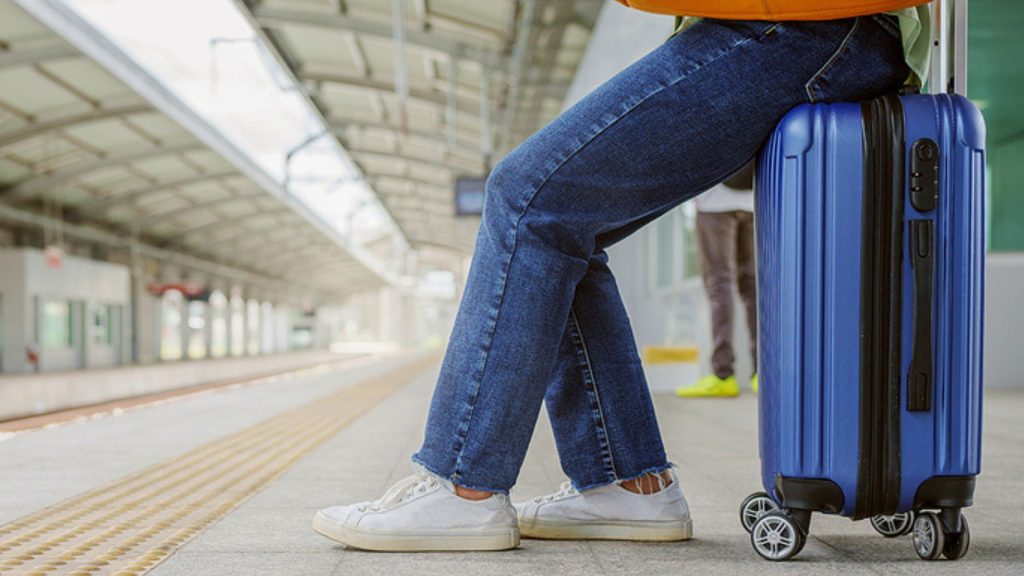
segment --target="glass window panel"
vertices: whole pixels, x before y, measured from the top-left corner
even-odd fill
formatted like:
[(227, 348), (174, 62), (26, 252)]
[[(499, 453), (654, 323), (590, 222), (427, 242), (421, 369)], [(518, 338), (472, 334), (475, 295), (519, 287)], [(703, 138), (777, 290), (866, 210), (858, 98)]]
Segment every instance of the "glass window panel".
[(164, 360), (174, 360), (181, 359), (183, 354), (181, 332), (183, 321), (183, 297), (179, 291), (172, 290), (165, 293), (161, 300), (160, 358)]
[(230, 327), (231, 333), (230, 344), (230, 353), (234, 356), (242, 356), (245, 352), (245, 333), (244, 328), (245, 320), (244, 301), (241, 297), (236, 295), (231, 298), (230, 303)]
[(247, 350), (248, 354), (253, 355), (260, 353), (260, 304), (255, 300), (250, 300), (246, 302), (247, 327)]
[(206, 303), (199, 300), (188, 301), (188, 321), (187, 325), (188, 333), (188, 357), (194, 359), (205, 358), (207, 354), (206, 333), (206, 319), (205, 315), (206, 307)]
[(217, 358), (227, 356), (228, 348), (228, 301), (223, 292), (218, 291), (214, 291), (211, 295), (209, 303), (211, 310), (211, 316), (210, 355)]
[(92, 340), (93, 344), (100, 346), (110, 346), (112, 342), (111, 321), (111, 305), (93, 303), (90, 305), (91, 329)]
[(44, 302), (41, 326), (42, 332), (42, 344), (45, 349), (60, 349), (72, 347), (72, 317), (69, 303), (66, 301), (48, 300)]

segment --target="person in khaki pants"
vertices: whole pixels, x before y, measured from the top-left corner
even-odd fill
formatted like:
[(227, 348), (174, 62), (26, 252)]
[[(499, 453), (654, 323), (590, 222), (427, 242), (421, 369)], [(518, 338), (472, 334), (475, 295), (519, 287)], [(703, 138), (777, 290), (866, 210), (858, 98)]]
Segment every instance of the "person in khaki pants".
[(734, 397), (740, 394), (734, 371), (735, 356), (732, 342), (734, 310), (733, 285), (736, 285), (745, 309), (751, 345), (750, 350), (755, 370), (750, 387), (757, 392), (756, 360), (757, 324), (756, 295), (756, 271), (754, 254), (753, 167), (752, 162), (727, 180), (697, 198), (696, 230), (702, 275), (710, 303), (713, 344), (711, 360), (712, 373), (702, 377), (697, 382), (677, 389), (677, 395), (681, 397)]

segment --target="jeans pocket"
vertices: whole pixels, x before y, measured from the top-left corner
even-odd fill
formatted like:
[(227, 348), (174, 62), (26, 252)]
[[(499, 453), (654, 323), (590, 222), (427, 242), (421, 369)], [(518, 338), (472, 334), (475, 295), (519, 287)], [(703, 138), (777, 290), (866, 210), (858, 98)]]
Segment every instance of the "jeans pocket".
[(833, 70), (842, 59), (847, 50), (850, 43), (859, 26), (862, 26), (861, 17), (855, 17), (852, 21), (850, 29), (844, 37), (835, 51), (805, 84), (805, 89), (809, 102), (813, 103), (819, 101), (822, 95), (821, 87), (821, 83), (829, 77), (829, 73)]
[(898, 89), (907, 78), (911, 70), (906, 65), (902, 42), (887, 29), (874, 24), (872, 17), (859, 17), (850, 21), (850, 28), (834, 51), (804, 85), (808, 102), (835, 101), (846, 101), (870, 98)]

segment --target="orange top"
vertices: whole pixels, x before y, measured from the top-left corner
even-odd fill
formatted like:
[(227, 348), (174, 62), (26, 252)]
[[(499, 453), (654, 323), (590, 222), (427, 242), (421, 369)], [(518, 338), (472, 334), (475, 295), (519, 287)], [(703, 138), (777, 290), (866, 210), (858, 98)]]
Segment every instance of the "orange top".
[(783, 21), (784, 20), (828, 20), (880, 13), (926, 4), (930, 0), (718, 0), (616, 0), (621, 4), (643, 11), (680, 16), (688, 16), (718, 19)]

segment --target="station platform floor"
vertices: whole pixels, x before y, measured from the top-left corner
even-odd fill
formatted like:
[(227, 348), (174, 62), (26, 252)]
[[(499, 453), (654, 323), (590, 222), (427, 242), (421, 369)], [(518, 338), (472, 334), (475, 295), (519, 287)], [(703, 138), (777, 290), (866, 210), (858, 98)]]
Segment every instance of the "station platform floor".
[[(665, 441), (691, 506), (695, 539), (682, 543), (562, 542), (524, 539), (519, 550), (487, 553), (380, 554), (347, 549), (315, 534), (309, 526), (316, 509), (333, 504), (375, 499), (393, 482), (410, 473), (409, 456), (419, 444), (439, 358), (432, 355), (356, 359), (340, 365), (309, 369), (59, 425), (0, 436), (0, 574), (151, 574), (156, 576), (485, 574), (489, 575), (772, 574), (976, 574), (988, 576), (1024, 574), (1024, 391), (992, 391), (986, 395), (983, 475), (978, 479), (975, 506), (966, 511), (972, 528), (972, 550), (959, 562), (917, 560), (909, 538), (883, 539), (866, 523), (815, 515), (809, 543), (797, 559), (783, 564), (765, 562), (754, 553), (736, 515), (739, 502), (758, 487), (755, 397), (749, 393), (736, 400), (681, 400), (667, 394), (655, 397)], [(547, 420), (542, 418), (512, 499), (521, 499), (553, 492), (563, 480)]]

